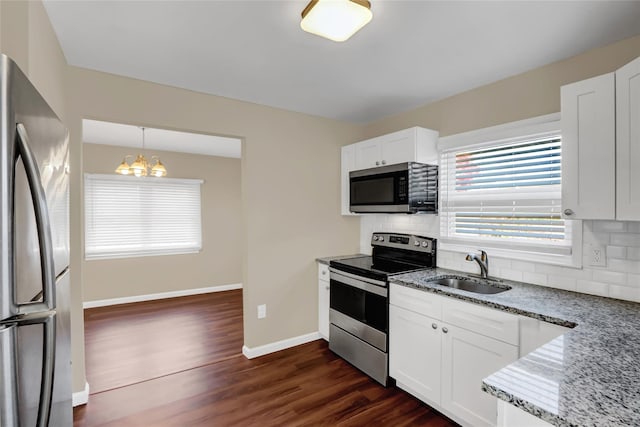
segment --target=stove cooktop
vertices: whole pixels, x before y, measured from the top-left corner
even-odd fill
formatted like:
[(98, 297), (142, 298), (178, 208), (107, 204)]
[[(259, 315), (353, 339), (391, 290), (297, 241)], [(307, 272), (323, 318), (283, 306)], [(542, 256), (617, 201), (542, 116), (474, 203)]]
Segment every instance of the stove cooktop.
[(386, 281), (389, 276), (425, 269), (423, 266), (406, 263), (378, 259), (374, 260), (373, 256), (363, 256), (359, 257), (349, 258), (330, 262), (331, 267), (354, 274), (381, 280)]
[(360, 256), (332, 261), (330, 261), (330, 267), (345, 272), (386, 282), (389, 276), (430, 268), (436, 265), (436, 251), (437, 239), (409, 234), (377, 232), (372, 235), (371, 243), (372, 247), (372, 256)]

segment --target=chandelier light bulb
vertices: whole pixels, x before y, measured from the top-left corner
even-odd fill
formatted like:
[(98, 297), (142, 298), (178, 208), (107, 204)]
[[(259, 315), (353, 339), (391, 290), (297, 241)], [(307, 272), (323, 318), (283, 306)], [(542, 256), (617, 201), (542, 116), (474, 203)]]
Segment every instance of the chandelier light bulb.
[[(121, 164), (116, 168), (115, 173), (123, 175), (133, 175), (136, 177), (143, 177), (148, 175), (156, 177), (165, 177), (167, 174), (167, 169), (157, 156), (152, 156), (152, 161), (155, 161), (153, 168), (147, 161), (143, 154), (138, 154), (133, 163), (129, 164), (128, 159), (134, 157), (130, 155), (125, 156)], [(142, 132), (142, 147), (143, 153), (145, 146), (145, 128), (141, 128)]]

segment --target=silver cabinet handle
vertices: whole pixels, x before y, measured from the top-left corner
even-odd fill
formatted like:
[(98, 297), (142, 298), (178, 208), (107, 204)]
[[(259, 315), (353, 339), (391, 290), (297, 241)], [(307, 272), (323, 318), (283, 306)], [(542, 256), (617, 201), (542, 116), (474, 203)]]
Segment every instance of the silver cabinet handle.
[(324, 275), (326, 275), (327, 271), (325, 270), (323, 270), (321, 274)]
[(55, 272), (50, 221), (45, 192), (42, 184), (36, 159), (31, 149), (28, 135), (23, 123), (18, 123), (16, 127), (18, 136), (17, 141), (17, 152), (16, 161), (18, 155), (22, 158), (34, 206), (36, 223), (39, 239), (43, 287), (43, 301), (18, 304), (14, 307), (16, 314), (25, 314), (54, 309), (56, 305), (55, 300)]
[(378, 161), (376, 161), (376, 165), (379, 166), (380, 164), (380, 162)]
[(443, 333), (448, 333), (448, 328), (444, 327), (442, 329)]
[(383, 159), (381, 162), (382, 165), (385, 165), (386, 163), (385, 159), (384, 161)]
[[(0, 322), (0, 352), (8, 357), (3, 358), (2, 374), (9, 374), (9, 379), (0, 391), (0, 402), (7, 405), (0, 408), (0, 420), (3, 426), (13, 427), (21, 425), (17, 403), (17, 377), (10, 373), (15, 371), (6, 372), (5, 368), (15, 368), (17, 364), (17, 352), (15, 347), (17, 343), (17, 327), (42, 324), (44, 329), (43, 338), (43, 353), (42, 360), (40, 393), (36, 423), (36, 427), (48, 427), (52, 403), (55, 361), (56, 325), (56, 315), (53, 311), (42, 314), (29, 314)], [(11, 393), (16, 392), (11, 396), (7, 396), (6, 392)]]
[(570, 209), (565, 209), (564, 212), (565, 215), (568, 216), (574, 215), (574, 211)]
[(330, 290), (330, 286), (328, 285), (326, 286), (325, 287), (326, 290)]
[(432, 323), (432, 325), (431, 325), (434, 330), (437, 329), (437, 324), (436, 323)]

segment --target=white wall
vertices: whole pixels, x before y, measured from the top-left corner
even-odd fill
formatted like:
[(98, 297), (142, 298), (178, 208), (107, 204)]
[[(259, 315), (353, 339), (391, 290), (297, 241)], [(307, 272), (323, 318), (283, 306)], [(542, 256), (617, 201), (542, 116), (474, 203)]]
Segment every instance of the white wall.
[[(579, 269), (494, 257), (488, 252), (490, 259), (490, 275), (506, 279), (522, 281), (539, 285), (614, 298), (640, 302), (640, 222), (602, 221), (583, 221), (583, 268)], [(431, 215), (395, 215), (361, 215), (361, 252), (371, 253), (370, 239), (373, 232), (383, 231), (409, 233), (439, 238), (439, 216)], [(437, 254), (438, 267), (478, 273), (479, 269), (476, 262), (465, 262), (465, 253), (439, 250)], [(589, 244), (600, 244), (606, 247), (606, 267), (594, 267), (589, 265)], [(469, 245), (469, 253), (480, 248), (473, 245)]]

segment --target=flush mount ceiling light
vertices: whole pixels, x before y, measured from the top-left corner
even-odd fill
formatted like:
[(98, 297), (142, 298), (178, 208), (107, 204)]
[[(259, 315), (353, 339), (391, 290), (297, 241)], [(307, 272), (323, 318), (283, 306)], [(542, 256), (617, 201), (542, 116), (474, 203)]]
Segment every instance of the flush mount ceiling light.
[[(163, 177), (167, 175), (166, 167), (163, 165), (158, 156), (152, 156), (151, 164), (147, 161), (143, 154), (138, 154), (133, 163), (129, 165), (128, 160), (134, 157), (131, 155), (126, 155), (122, 162), (115, 171), (115, 172), (122, 175), (133, 175), (137, 177), (141, 177), (149, 175), (157, 177)], [(145, 128), (141, 126), (142, 134), (142, 150), (144, 153), (145, 143)]]
[(324, 37), (337, 42), (345, 41), (367, 24), (372, 18), (371, 5), (369, 1), (365, 0), (312, 0), (305, 8), (302, 12), (302, 16), (301, 27), (304, 31)]

